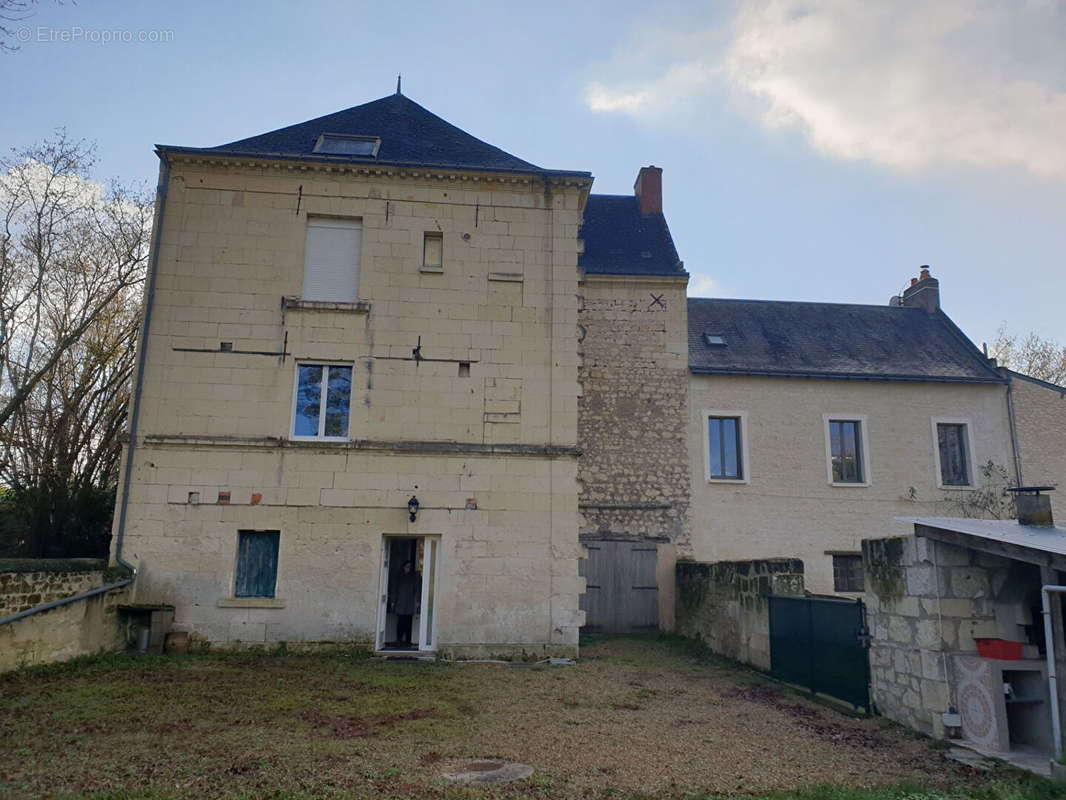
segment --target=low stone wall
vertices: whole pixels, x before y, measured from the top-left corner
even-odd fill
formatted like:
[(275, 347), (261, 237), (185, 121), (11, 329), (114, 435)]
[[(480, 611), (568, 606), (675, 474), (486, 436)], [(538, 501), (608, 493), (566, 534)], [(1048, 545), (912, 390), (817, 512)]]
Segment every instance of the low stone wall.
[[(0, 673), (25, 666), (61, 661), (81, 655), (123, 649), (126, 635), (120, 629), (117, 606), (128, 601), (128, 586), (36, 614), (0, 626)], [(122, 579), (123, 575), (107, 568), (105, 561), (92, 559), (34, 560), (0, 560), (0, 617), (6, 617), (42, 604), (72, 596)]]
[(952, 704), (952, 663), (956, 655), (976, 654), (975, 637), (997, 637), (996, 599), (1007, 582), (1013, 564), (1009, 560), (920, 537), (911, 536), (863, 540), (862, 547), (866, 586), (865, 600), (870, 633), (871, 695), (879, 714), (938, 738), (945, 734), (941, 715)]
[(766, 599), (768, 595), (802, 595), (804, 591), (803, 562), (796, 559), (768, 559), (764, 560), (706, 563), (679, 561), (676, 566), (676, 629), (679, 634), (702, 640), (713, 652), (764, 670), (770, 670), (769, 605)]
[(0, 619), (36, 606), (93, 589), (105, 583), (104, 577), (108, 563), (103, 559), (0, 559)]

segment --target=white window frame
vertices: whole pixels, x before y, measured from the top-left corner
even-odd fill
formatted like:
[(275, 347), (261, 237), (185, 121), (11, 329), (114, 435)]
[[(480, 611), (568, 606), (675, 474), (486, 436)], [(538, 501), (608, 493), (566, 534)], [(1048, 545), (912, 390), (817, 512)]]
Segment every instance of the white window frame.
[(299, 441), (325, 441), (340, 442), (351, 441), (351, 418), (352, 398), (351, 391), (349, 395), (348, 422), (348, 435), (341, 437), (324, 435), (325, 418), (324, 407), (327, 396), (329, 370), (324, 368), (320, 390), (319, 434), (313, 436), (295, 435), (295, 428), (300, 366), (343, 367), (348, 367), (352, 369), (353, 388), (354, 390), (355, 366), (353, 362), (333, 361), (324, 361), (308, 359), (295, 361), (292, 400), (290, 415), (290, 440)]
[[(872, 482), (870, 463), (867, 416), (863, 414), (847, 413), (827, 413), (822, 416), (825, 442), (827, 481), (830, 486), (845, 488), (858, 488), (869, 487)], [(832, 447), (830, 429), (830, 421), (843, 422), (858, 422), (860, 427), (860, 455), (862, 475), (863, 480), (858, 482), (838, 482), (833, 480), (832, 455)]]
[[(750, 480), (751, 466), (749, 455), (748, 432), (748, 411), (708, 409), (702, 411), (703, 449), (704, 456), (705, 478), (707, 483), (714, 484), (739, 485), (748, 484)], [(740, 440), (741, 478), (720, 478), (712, 477), (710, 467), (709, 426), (710, 417), (731, 417), (738, 418), (740, 423)]]
[[(977, 475), (976, 455), (974, 446), (973, 423), (972, 418), (933, 416), (931, 420), (931, 430), (935, 469), (935, 480), (938, 489), (947, 490), (973, 490), (979, 488), (975, 482)], [(968, 463), (968, 475), (969, 483), (965, 485), (943, 484), (939, 445), (938, 424), (960, 424), (965, 426)]]

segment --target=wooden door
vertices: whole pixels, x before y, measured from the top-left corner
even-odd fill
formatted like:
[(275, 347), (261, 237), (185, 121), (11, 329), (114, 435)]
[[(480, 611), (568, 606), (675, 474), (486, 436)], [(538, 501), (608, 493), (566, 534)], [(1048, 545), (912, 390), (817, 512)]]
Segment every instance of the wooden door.
[(585, 542), (589, 557), (580, 563), (581, 573), (586, 579), (586, 592), (582, 599), (581, 608), (587, 612), (584, 630), (590, 632), (619, 633), (645, 632), (658, 630), (659, 615), (656, 571), (657, 565), (657, 546), (653, 543), (610, 540), (590, 540)]

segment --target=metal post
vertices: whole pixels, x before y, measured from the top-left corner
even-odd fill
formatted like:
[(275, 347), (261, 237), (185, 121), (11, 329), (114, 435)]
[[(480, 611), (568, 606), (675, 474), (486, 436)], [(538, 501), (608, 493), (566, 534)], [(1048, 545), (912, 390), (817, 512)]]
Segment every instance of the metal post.
[(1042, 613), (1044, 621), (1045, 641), (1051, 710), (1052, 733), (1056, 759), (1060, 758), (1063, 753), (1055, 657), (1054, 635), (1050, 601), (1050, 595), (1054, 593), (1061, 594), (1066, 593), (1066, 586), (1049, 584), (1042, 587)]

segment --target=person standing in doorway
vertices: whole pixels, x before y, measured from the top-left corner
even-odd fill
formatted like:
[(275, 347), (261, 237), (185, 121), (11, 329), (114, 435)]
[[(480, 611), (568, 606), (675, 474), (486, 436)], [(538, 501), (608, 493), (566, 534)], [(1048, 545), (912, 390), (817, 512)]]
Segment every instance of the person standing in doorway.
[(404, 562), (401, 573), (395, 580), (394, 607), (397, 618), (397, 638), (400, 643), (410, 645), (412, 641), (412, 630), (413, 616), (417, 613), (420, 599), (422, 582), (420, 574), (414, 571), (414, 563), (409, 560)]

